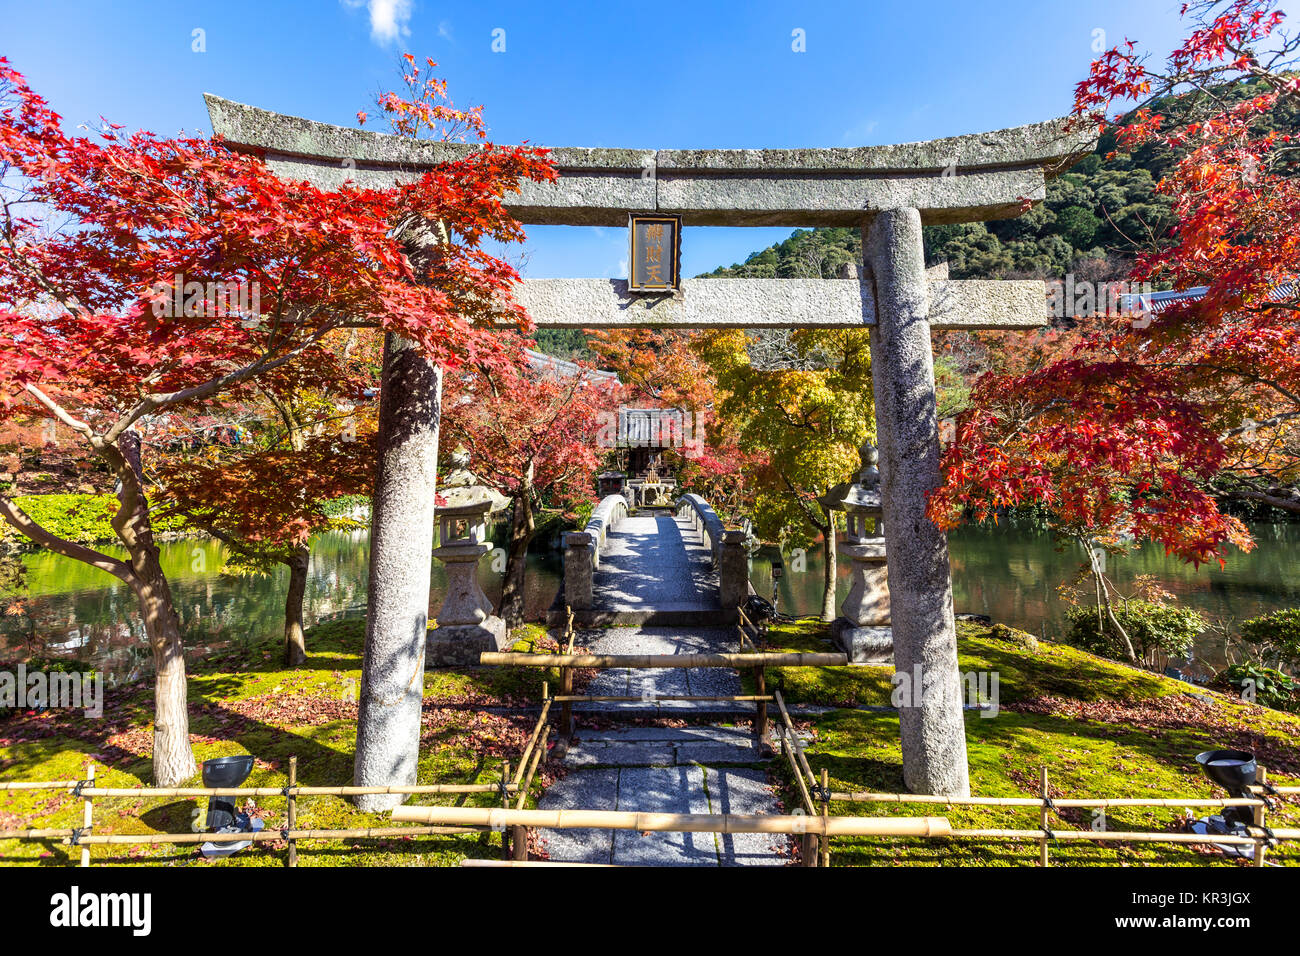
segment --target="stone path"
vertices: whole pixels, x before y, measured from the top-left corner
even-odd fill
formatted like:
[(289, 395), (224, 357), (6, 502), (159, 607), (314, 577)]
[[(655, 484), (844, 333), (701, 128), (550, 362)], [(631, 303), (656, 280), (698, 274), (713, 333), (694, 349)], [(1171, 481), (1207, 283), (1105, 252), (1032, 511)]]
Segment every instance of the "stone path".
[(711, 554), (689, 520), (668, 515), (627, 517), (609, 531), (600, 556), (600, 566), (593, 576), (594, 603), (598, 611), (693, 611), (706, 612), (719, 610), (717, 576), (710, 568)]
[[(538, 803), (542, 809), (574, 808), (683, 813), (781, 813), (750, 726), (705, 723), (682, 727), (626, 726), (613, 718), (654, 717), (699, 720), (719, 711), (719, 705), (657, 700), (663, 694), (728, 695), (740, 692), (740, 678), (734, 671), (713, 669), (621, 669), (600, 672), (586, 690), (590, 695), (641, 695), (642, 701), (628, 703), (594, 702), (579, 708), (579, 730), (563, 761), (568, 773), (543, 794)], [(789, 860), (786, 837), (763, 834), (653, 833), (591, 830), (541, 830), (540, 837), (550, 859), (574, 862), (676, 866), (781, 865)], [(596, 653), (682, 654), (735, 650), (734, 629), (649, 627), (582, 631), (578, 642)]]

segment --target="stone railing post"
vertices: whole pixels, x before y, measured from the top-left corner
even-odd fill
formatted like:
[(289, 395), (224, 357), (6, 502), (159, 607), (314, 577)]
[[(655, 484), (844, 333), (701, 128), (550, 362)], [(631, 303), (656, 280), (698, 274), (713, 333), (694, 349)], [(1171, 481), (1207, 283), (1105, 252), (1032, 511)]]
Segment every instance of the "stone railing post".
[(597, 545), (593, 535), (586, 532), (566, 532), (563, 537), (564, 551), (564, 581), (566, 602), (573, 610), (587, 610), (593, 607), (593, 587), (594, 561)]
[(911, 793), (961, 795), (970, 793), (947, 537), (926, 515), (926, 494), (940, 483), (938, 422), (920, 213), (914, 207), (879, 211), (863, 229), (864, 259), (875, 285), (876, 322), (870, 333), (873, 386), (882, 482), (882, 506), (888, 550), (888, 588), (893, 607), (892, 622), (896, 678), (909, 682), (906, 705), (899, 708), (904, 781)]
[(723, 609), (728, 611), (745, 603), (749, 593), (749, 560), (745, 545), (747, 534), (741, 530), (729, 530), (723, 532), (719, 565), (720, 604)]

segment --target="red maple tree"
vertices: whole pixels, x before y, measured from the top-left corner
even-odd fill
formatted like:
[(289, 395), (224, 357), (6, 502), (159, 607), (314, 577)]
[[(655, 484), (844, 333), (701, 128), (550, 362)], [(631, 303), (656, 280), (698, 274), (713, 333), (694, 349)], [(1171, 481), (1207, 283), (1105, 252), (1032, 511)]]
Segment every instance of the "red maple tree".
[(1220, 497), (1239, 497), (1300, 513), (1300, 493), (1296, 492), (1300, 382), (1300, 197), (1296, 145), (1274, 122), (1300, 105), (1300, 79), (1287, 71), (1298, 42), (1276, 33), (1283, 16), (1272, 0), (1222, 0), (1183, 6), (1193, 25), (1188, 38), (1159, 67), (1129, 42), (1100, 56), (1076, 91), (1077, 122), (1100, 124), (1122, 149), (1143, 146), (1170, 152), (1175, 162), (1157, 188), (1172, 198), (1177, 218), (1173, 231), (1137, 260), (1133, 280), (1205, 289), (1157, 312), (1102, 315), (1086, 325), (1068, 353), (1020, 374), (987, 374), (978, 381), (945, 460), (945, 482), (929, 501), (932, 520), (948, 528), (970, 513), (981, 518), (1006, 507), (1035, 504), (1045, 508), (1057, 530), (1107, 546), (1123, 540), (1152, 540), (1189, 562), (1222, 561), (1230, 544), (1251, 547), (1244, 524), (1220, 509)]
[(513, 499), (499, 615), (512, 627), (523, 621), (525, 569), (528, 549), (537, 529), (537, 511), (545, 505), (569, 509), (594, 497), (594, 476), (599, 459), (597, 439), (601, 416), (613, 414), (615, 389), (598, 379), (581, 374), (566, 374), (552, 369), (531, 369), (523, 355), (524, 339), (503, 335), (503, 342), (516, 350), (515, 361), (494, 366), (479, 362), (468, 363), (446, 381), (443, 408), (443, 449), (450, 450), (461, 444), (470, 454), (470, 469), (488, 485)]
[[(0, 497), (0, 516), (38, 544), (111, 573), (131, 587), (138, 600), (156, 665), (154, 778), (161, 786), (182, 782), (196, 771), (188, 733), (186, 679), (180, 626), (154, 539), (137, 429), (160, 414), (191, 414), (260, 385), (286, 390), (329, 384), (343, 374), (325, 339), (340, 328), (376, 326), (416, 342), (430, 359), (454, 367), (469, 357), (483, 364), (505, 354), (488, 325), (528, 321), (510, 294), (516, 271), (482, 248), (482, 240), (518, 241), (523, 232), (501, 203), (524, 179), (551, 180), (555, 171), (542, 150), (484, 144), (408, 183), (381, 190), (346, 186), (332, 192), (276, 178), (260, 160), (199, 137), (167, 139), (108, 126), (95, 138), (65, 134), (59, 117), (6, 60), (0, 61), (0, 418), (38, 413), (71, 432), (109, 467), (120, 504), (112, 523), (126, 560), (59, 538), (35, 522), (8, 497)], [(442, 241), (416, 270), (404, 252), (401, 236), (414, 223), (431, 223)]]

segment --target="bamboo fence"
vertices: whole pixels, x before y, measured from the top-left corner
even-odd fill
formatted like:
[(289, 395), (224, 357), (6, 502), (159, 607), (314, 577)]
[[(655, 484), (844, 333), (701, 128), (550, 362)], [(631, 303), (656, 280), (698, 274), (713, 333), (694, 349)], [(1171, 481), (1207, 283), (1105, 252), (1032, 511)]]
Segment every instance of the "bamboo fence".
[[(767, 694), (765, 667), (845, 666), (845, 654), (761, 652), (681, 655), (608, 655), (574, 654), (573, 610), (568, 609), (561, 652), (552, 654), (484, 653), (479, 660), (485, 665), (559, 667), (562, 693), (553, 697), (544, 681), (542, 710), (512, 775), (510, 761), (503, 762), (499, 783), (317, 787), (298, 786), (296, 757), (291, 756), (286, 787), (202, 788), (119, 788), (95, 786), (95, 766), (89, 763), (85, 780), (0, 782), (0, 791), (65, 790), (83, 801), (82, 827), (0, 830), (0, 839), (57, 839), (81, 849), (80, 865), (90, 865), (90, 846), (286, 841), (288, 866), (297, 866), (297, 840), (374, 839), (496, 831), (502, 834), (502, 860), (464, 860), (471, 867), (565, 865), (527, 859), (527, 829), (591, 828), (651, 832), (781, 833), (801, 836), (804, 866), (829, 866), (831, 836), (1037, 841), (1040, 866), (1049, 865), (1049, 846), (1052, 841), (1081, 841), (1252, 846), (1255, 865), (1264, 866), (1267, 847), (1279, 841), (1300, 839), (1300, 828), (1269, 829), (1266, 824), (1267, 795), (1300, 795), (1300, 787), (1272, 787), (1262, 767), (1248, 798), (1052, 798), (1046, 768), (1041, 770), (1037, 797), (966, 797), (831, 791), (827, 768), (814, 775), (779, 689)], [(707, 696), (663, 695), (662, 700), (707, 700), (756, 702), (755, 730), (761, 741), (766, 735), (768, 701), (778, 704), (782, 750), (796, 784), (802, 807), (790, 815), (682, 814), (581, 810), (526, 810), (525, 803), (545, 753), (553, 703), (561, 704), (560, 737), (573, 733), (572, 704), (579, 701), (628, 701), (642, 698), (573, 695), (573, 671), (577, 668), (754, 668), (758, 693), (753, 695)], [(214, 796), (284, 796), (288, 803), (285, 829), (244, 833), (164, 833), (141, 835), (92, 833), (95, 798), (210, 797)], [(1115, 808), (1120, 807), (1253, 807), (1253, 824), (1244, 834), (1222, 835), (1192, 833), (1050, 829), (1050, 817), (1067, 808)], [(314, 796), (478, 794), (498, 793), (498, 808), (399, 806), (391, 813), (394, 823), (422, 825), (341, 829), (298, 829), (297, 799)], [(1022, 808), (1038, 810), (1037, 829), (953, 829), (946, 817), (831, 816), (832, 802)], [(738, 608), (743, 647), (747, 641), (745, 614)]]
[[(1267, 847), (1279, 841), (1300, 839), (1300, 828), (1269, 829), (1264, 818), (1270, 806), (1265, 795), (1286, 796), (1300, 795), (1300, 787), (1276, 787), (1267, 784), (1267, 769), (1260, 767), (1257, 772), (1258, 784), (1247, 789), (1258, 796), (1233, 798), (1052, 798), (1045, 766), (1040, 771), (1040, 794), (1035, 797), (985, 797), (830, 791), (827, 770), (823, 769), (818, 782), (795, 735), (794, 727), (778, 690), (776, 696), (784, 727), (782, 738), (789, 765), (806, 808), (811, 806), (811, 791), (817, 791), (825, 815), (831, 802), (1023, 808), (1038, 809), (1038, 829), (954, 829), (944, 836), (982, 840), (1033, 840), (1039, 843), (1038, 866), (1050, 866), (1049, 845), (1054, 840), (1254, 846), (1254, 865), (1264, 866)], [(1074, 830), (1056, 830), (1049, 827), (1051, 816), (1069, 808), (1109, 809), (1122, 807), (1193, 808), (1253, 807), (1254, 822), (1245, 835), (1225, 835), (1165, 832)], [(823, 837), (820, 858), (821, 865), (829, 865), (829, 837)], [(810, 847), (805, 844), (805, 865)]]
[[(287, 845), (286, 866), (297, 867), (297, 842), (303, 840), (346, 840), (402, 838), (423, 835), (445, 835), (483, 832), (486, 827), (453, 825), (320, 829), (300, 829), (296, 826), (299, 797), (322, 796), (346, 797), (377, 794), (469, 794), (500, 793), (504, 809), (512, 796), (517, 797), (516, 809), (522, 809), (545, 751), (552, 699), (544, 682), (542, 712), (530, 736), (513, 779), (509, 761), (503, 762), (500, 782), (493, 784), (442, 784), (395, 786), (297, 786), (297, 757), (291, 755), (286, 787), (235, 787), (231, 788), (167, 787), (114, 788), (94, 786), (96, 765), (89, 762), (84, 780), (0, 782), (0, 791), (65, 790), (84, 801), (81, 827), (0, 829), (0, 840), (59, 840), (65, 845), (80, 847), (80, 866), (90, 866), (90, 847), (97, 845), (153, 845), (284, 841)], [(287, 799), (286, 826), (282, 829), (232, 833), (93, 834), (93, 811), (95, 798), (199, 798), (215, 796), (283, 797)], [(517, 827), (515, 853), (526, 852), (526, 833)], [(504, 855), (509, 855), (511, 832), (501, 827)]]

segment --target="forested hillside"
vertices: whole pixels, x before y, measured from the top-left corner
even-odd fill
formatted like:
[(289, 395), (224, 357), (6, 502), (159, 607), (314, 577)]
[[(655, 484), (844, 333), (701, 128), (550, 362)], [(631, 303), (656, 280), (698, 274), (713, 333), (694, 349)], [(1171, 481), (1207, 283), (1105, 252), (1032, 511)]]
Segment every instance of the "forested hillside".
[[(1173, 224), (1169, 199), (1157, 193), (1156, 186), (1174, 162), (1171, 152), (1145, 145), (1134, 152), (1119, 151), (1109, 135), (1100, 142), (1096, 151), (1047, 184), (1046, 200), (1019, 218), (986, 223), (930, 226), (925, 229), (927, 264), (947, 261), (953, 278), (1061, 278), (1069, 271), (1086, 272), (1092, 280), (1125, 278), (1135, 256), (1159, 243)], [(834, 277), (842, 263), (861, 261), (860, 231), (854, 228), (796, 230), (788, 240), (755, 253), (743, 263), (716, 269), (706, 277)], [(1272, 128), (1291, 134), (1300, 133), (1300, 116), (1290, 111), (1271, 117)], [(1228, 92), (1218, 91), (1225, 100), (1240, 100), (1259, 91), (1254, 85), (1246, 84)], [(1166, 102), (1154, 105), (1156, 110), (1172, 115), (1179, 104)]]

